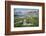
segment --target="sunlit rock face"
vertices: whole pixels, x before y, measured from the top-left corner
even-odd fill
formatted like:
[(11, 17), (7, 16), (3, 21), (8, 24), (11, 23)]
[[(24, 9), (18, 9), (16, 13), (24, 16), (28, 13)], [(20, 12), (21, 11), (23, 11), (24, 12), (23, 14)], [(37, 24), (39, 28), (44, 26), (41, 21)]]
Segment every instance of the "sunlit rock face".
[(29, 17), (34, 16), (38, 16), (39, 10), (40, 9), (30, 9), (18, 8), (14, 8), (14, 16), (22, 18), (27, 17), (28, 17), (31, 16)]

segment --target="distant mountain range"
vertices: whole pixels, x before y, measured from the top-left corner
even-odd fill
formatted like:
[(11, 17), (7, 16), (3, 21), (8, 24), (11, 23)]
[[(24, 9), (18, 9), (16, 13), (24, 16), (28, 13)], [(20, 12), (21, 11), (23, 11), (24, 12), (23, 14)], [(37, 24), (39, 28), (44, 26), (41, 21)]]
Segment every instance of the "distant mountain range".
[(34, 10), (35, 9), (31, 10), (17, 10), (19, 11), (15, 10), (14, 12), (14, 16), (19, 17), (25, 17), (28, 16), (26, 17), (31, 16), (38, 16), (39, 12), (39, 10), (38, 9)]

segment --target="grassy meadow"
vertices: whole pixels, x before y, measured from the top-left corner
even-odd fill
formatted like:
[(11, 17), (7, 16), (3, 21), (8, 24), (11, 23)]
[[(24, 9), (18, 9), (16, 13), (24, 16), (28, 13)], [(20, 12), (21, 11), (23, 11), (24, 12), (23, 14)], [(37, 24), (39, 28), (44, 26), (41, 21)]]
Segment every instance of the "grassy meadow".
[[(23, 18), (16, 18), (14, 15), (14, 27), (32, 27), (36, 26), (34, 27), (38, 26), (39, 23), (38, 18), (39, 17), (35, 17)], [(23, 25), (24, 20), (26, 20), (26, 24), (30, 24), (29, 23), (33, 25)], [(23, 22), (18, 22), (21, 21)]]
[(39, 26), (39, 16), (37, 8), (36, 10), (34, 9), (32, 10), (28, 9), (30, 10), (25, 9), (27, 10), (23, 9), (15, 9), (14, 18), (14, 27), (35, 27)]

